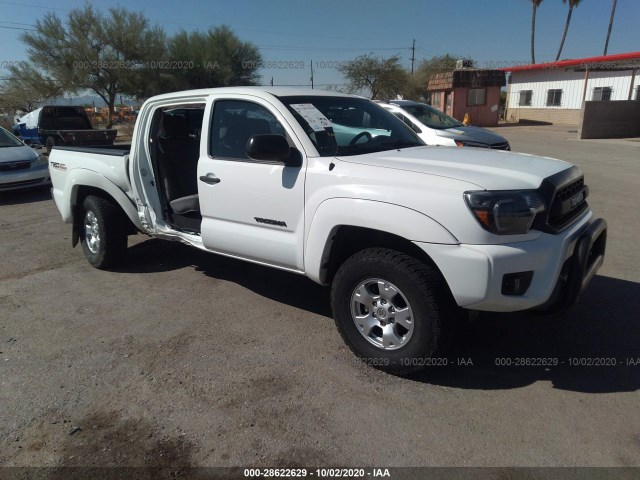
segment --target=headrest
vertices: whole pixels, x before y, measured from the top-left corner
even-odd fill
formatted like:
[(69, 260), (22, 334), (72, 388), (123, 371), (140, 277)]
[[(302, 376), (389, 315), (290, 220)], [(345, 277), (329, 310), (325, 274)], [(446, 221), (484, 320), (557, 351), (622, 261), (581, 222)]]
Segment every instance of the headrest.
[(185, 116), (179, 115), (165, 115), (162, 120), (162, 124), (164, 132), (164, 136), (171, 138), (184, 138), (188, 137), (188, 122)]

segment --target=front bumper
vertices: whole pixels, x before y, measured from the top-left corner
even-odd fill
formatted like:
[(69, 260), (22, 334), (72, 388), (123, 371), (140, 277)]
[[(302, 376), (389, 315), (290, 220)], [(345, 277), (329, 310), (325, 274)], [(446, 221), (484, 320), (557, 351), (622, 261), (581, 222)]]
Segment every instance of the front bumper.
[[(549, 312), (567, 308), (574, 303), (603, 263), (606, 245), (607, 226), (603, 219), (593, 219), (592, 211), (586, 211), (574, 224), (559, 234), (542, 233), (536, 240), (497, 245), (446, 245), (414, 242), (432, 258), (444, 276), (458, 305), (468, 309), (503, 312), (537, 309)], [(520, 272), (533, 272), (531, 283), (522, 295), (503, 294), (503, 280), (506, 275)]]
[(34, 167), (13, 172), (0, 172), (0, 191), (5, 191), (32, 187), (45, 186), (51, 184), (48, 166), (46, 165)]

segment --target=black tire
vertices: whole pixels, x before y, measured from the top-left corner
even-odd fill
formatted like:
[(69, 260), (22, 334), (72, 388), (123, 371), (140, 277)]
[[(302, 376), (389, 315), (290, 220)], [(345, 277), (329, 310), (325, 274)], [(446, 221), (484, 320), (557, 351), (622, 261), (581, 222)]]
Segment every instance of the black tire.
[[(104, 198), (92, 195), (87, 195), (84, 200), (80, 220), (79, 218), (80, 238), (84, 254), (89, 263), (99, 269), (106, 269), (115, 265), (121, 260), (125, 253), (127, 246), (127, 236), (126, 225), (128, 220), (119, 206)], [(94, 232), (90, 231), (97, 229), (98, 242), (93, 241)], [(89, 219), (94, 220), (92, 230), (87, 225), (91, 223)]]
[(52, 136), (47, 137), (47, 138), (45, 142), (45, 147), (48, 155), (49, 154), (50, 154), (53, 147), (58, 144), (57, 140)]
[[(331, 302), (336, 325), (347, 346), (366, 364), (395, 375), (406, 375), (420, 370), (429, 364), (428, 359), (433, 357), (442, 342), (442, 334), (445, 321), (454, 320), (457, 307), (440, 273), (430, 266), (410, 256), (393, 250), (382, 248), (371, 248), (360, 251), (349, 258), (340, 266), (333, 280), (331, 288)], [(396, 287), (409, 305), (413, 313), (412, 332), (405, 344), (390, 350), (372, 344), (358, 328), (352, 316), (352, 296), (359, 285), (369, 279), (383, 279)]]

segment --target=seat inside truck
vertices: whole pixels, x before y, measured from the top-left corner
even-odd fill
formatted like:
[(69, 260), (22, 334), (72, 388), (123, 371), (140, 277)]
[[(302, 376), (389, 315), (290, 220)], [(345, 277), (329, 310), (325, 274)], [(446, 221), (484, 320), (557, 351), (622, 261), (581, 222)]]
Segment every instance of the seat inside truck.
[(157, 182), (162, 188), (164, 198), (167, 205), (166, 212), (170, 223), (179, 228), (196, 231), (200, 230), (201, 218), (198, 191), (197, 168), (199, 156), (201, 126), (202, 128), (203, 108), (177, 108), (162, 113), (157, 140), (156, 164), (160, 177)]

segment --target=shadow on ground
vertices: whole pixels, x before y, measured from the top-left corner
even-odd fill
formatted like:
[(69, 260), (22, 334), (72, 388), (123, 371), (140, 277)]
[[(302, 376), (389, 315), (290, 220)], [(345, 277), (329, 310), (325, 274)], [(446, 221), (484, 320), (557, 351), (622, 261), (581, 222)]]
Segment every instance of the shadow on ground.
[[(456, 388), (473, 389), (504, 389), (521, 387), (540, 380), (552, 382), (554, 388), (589, 393), (630, 392), (640, 389), (640, 284), (633, 282), (602, 276), (596, 276), (577, 304), (565, 314), (554, 319), (527, 313), (497, 314), (484, 314), (461, 332), (447, 357), (456, 366), (444, 368), (431, 367), (414, 376), (414, 380)], [(474, 366), (458, 366), (458, 359), (470, 359)], [(538, 365), (526, 366), (527, 362)]]
[(204, 252), (175, 242), (151, 239), (130, 247), (127, 253), (127, 260), (115, 271), (127, 273), (145, 273), (170, 271), (190, 266), (212, 278), (228, 281), (239, 285), (267, 298), (320, 315), (332, 318), (329, 302), (329, 290), (311, 281), (304, 276)]
[[(608, 277), (596, 276), (578, 304), (565, 314), (553, 320), (527, 313), (503, 314), (483, 314), (474, 322), (461, 330), (446, 355), (447, 366), (430, 367), (409, 378), (414, 381), (465, 389), (506, 389), (522, 387), (538, 381), (551, 381), (555, 388), (589, 393), (628, 392), (640, 389), (640, 284)], [(326, 317), (331, 317), (328, 288), (321, 287), (302, 276), (199, 251), (180, 244), (149, 239), (130, 248), (125, 266), (118, 271), (130, 273), (143, 273), (169, 271), (190, 266), (210, 277), (235, 283), (264, 297)], [(537, 366), (525, 365), (533, 361)]]
[(39, 187), (30, 189), (6, 191), (4, 192), (0, 191), (0, 206), (7, 205), (15, 205), (39, 202), (50, 200), (52, 199), (50, 188), (50, 186), (43, 187)]

